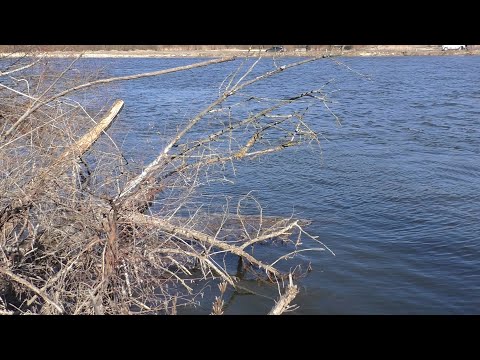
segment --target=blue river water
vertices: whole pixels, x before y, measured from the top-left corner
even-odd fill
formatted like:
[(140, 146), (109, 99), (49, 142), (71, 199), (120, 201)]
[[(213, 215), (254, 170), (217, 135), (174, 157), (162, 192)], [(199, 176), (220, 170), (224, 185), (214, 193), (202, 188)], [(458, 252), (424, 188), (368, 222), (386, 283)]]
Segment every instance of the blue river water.
[[(325, 88), (333, 102), (331, 109), (340, 119), (340, 126), (330, 113), (320, 106), (307, 119), (322, 134), (321, 152), (310, 148), (289, 149), (258, 161), (246, 162), (238, 166), (234, 184), (220, 186), (215, 190), (237, 196), (253, 191), (270, 215), (295, 215), (312, 220), (308, 230), (335, 252), (336, 257), (327, 252), (313, 252), (302, 255), (311, 263), (313, 271), (300, 281), (301, 291), (295, 302), (299, 307), (298, 314), (480, 314), (480, 57), (472, 56), (342, 58), (342, 66), (329, 58), (284, 72), (246, 91), (266, 97), (286, 96), (317, 88), (332, 80)], [(117, 84), (105, 95), (105, 99), (123, 98), (126, 108), (111, 130), (132, 161), (149, 161), (175, 130), (218, 95), (219, 86), (227, 75), (238, 66), (238, 61), (189, 71)], [(88, 67), (93, 66), (108, 75), (124, 75), (188, 64), (204, 59), (89, 59), (82, 62)], [(256, 289), (265, 296), (233, 296), (225, 313), (266, 313), (277, 295), (277, 289)], [(272, 59), (262, 59), (255, 69), (256, 74), (273, 68)], [(296, 60), (280, 59), (276, 65)]]

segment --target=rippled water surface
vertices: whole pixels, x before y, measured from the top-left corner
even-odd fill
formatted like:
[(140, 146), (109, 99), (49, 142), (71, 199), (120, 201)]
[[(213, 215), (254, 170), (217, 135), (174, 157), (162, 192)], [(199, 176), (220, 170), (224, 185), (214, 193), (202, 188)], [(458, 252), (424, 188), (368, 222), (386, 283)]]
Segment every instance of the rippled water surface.
[[(297, 313), (316, 314), (470, 314), (480, 311), (480, 56), (347, 58), (341, 60), (356, 72), (368, 75), (369, 80), (328, 59), (285, 72), (248, 90), (266, 97), (285, 96), (320, 87), (328, 80), (336, 79), (326, 87), (335, 103), (330, 107), (341, 119), (341, 126), (337, 125), (334, 118), (320, 108), (308, 119), (323, 136), (322, 152), (294, 148), (238, 168), (234, 185), (223, 185), (215, 190), (237, 195), (253, 190), (269, 214), (286, 215), (295, 214), (313, 221), (308, 231), (316, 235), (336, 253), (335, 257), (325, 252), (304, 254), (315, 270), (301, 281), (302, 291), (296, 302), (300, 307)], [(165, 141), (164, 134), (169, 134), (217, 95), (220, 83), (239, 62), (118, 84), (109, 96), (125, 99), (125, 109), (113, 130), (131, 159), (149, 160)], [(87, 66), (94, 66), (111, 75), (123, 75), (192, 63), (200, 59), (103, 59), (86, 61)], [(266, 313), (271, 306), (276, 289), (263, 290), (265, 297), (238, 295), (231, 299), (227, 313)], [(272, 69), (272, 61), (264, 59), (257, 66), (257, 72)]]

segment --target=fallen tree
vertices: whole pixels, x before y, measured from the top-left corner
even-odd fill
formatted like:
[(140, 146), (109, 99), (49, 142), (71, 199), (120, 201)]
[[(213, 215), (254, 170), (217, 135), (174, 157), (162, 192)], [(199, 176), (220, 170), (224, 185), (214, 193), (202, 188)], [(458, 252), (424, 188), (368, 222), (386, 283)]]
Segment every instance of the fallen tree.
[[(223, 280), (222, 295), (227, 284), (235, 288), (239, 280), (215, 259), (222, 254), (233, 254), (271, 281), (280, 281), (290, 276), (289, 286), (272, 313), (283, 313), (298, 291), (292, 282), (292, 274), (278, 270), (276, 263), (307, 249), (322, 250), (326, 247), (305, 247), (304, 242), (320, 242), (304, 231), (305, 222), (295, 218), (276, 218), (264, 216), (260, 205), (258, 216), (242, 215), (241, 203), (251, 196), (239, 200), (235, 214), (229, 211), (211, 216), (189, 206), (202, 179), (231, 164), (305, 144), (319, 142), (318, 136), (305, 119), (312, 104), (320, 102), (328, 108), (322, 88), (267, 101), (245, 96), (244, 91), (253, 84), (318, 59), (312, 58), (288, 64), (249, 79), (259, 59), (242, 72), (242, 64), (223, 82), (218, 98), (185, 123), (159, 152), (157, 157), (139, 171), (128, 166), (120, 150), (107, 131), (126, 104), (118, 99), (97, 122), (85, 106), (69, 97), (76, 92), (120, 81), (129, 81), (233, 61), (233, 58), (217, 59), (169, 69), (121, 77), (87, 80), (68, 78), (78, 57), (60, 71), (51, 72), (43, 58), (27, 57), (23, 59), (0, 59), (0, 246), (0, 313), (89, 314), (176, 313), (177, 306), (192, 303), (198, 295), (189, 284), (193, 281), (219, 278)], [(289, 243), (295, 249), (274, 262), (254, 256), (251, 250), (255, 245), (275, 241)], [(257, 109), (239, 118), (231, 113), (236, 106), (253, 100), (257, 102)], [(193, 136), (190, 131), (200, 123), (209, 121), (208, 133)], [(219, 297), (213, 313), (223, 313)]]

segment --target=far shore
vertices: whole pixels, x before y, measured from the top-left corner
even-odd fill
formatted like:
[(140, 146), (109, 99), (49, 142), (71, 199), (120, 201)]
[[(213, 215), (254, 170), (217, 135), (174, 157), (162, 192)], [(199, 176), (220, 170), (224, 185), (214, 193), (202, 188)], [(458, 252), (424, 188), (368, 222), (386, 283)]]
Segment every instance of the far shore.
[[(476, 48), (472, 50), (446, 50), (428, 49), (397, 50), (387, 49), (376, 49), (348, 50), (322, 51), (318, 50), (304, 51), (289, 51), (278, 53), (274, 53), (256, 50), (252, 51), (237, 49), (209, 50), (157, 50), (159, 51), (145, 50), (119, 51), (118, 50), (78, 52), (74, 51), (63, 51), (39, 52), (33, 54), (37, 56), (43, 56), (56, 58), (71, 57), (75, 57), (81, 54), (85, 58), (170, 58), (225, 57), (233, 56), (240, 57), (253, 56), (272, 57), (303, 57), (332, 56), (357, 57), (398, 56), (421, 56), (480, 55), (480, 49)], [(28, 55), (20, 51), (15, 53), (0, 53), (0, 57), (22, 57)]]

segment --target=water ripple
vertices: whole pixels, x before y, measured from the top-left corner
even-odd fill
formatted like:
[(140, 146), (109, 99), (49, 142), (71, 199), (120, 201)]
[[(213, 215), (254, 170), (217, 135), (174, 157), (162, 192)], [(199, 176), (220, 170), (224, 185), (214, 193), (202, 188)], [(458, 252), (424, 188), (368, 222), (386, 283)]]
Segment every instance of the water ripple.
[[(305, 291), (299, 296), (300, 313), (424, 313), (480, 313), (480, 164), (480, 57), (453, 57), (349, 58), (343, 60), (352, 68), (371, 75), (373, 81), (366, 81), (330, 62), (316, 62), (257, 84), (248, 91), (270, 97), (290, 95), (320, 86), (333, 77), (337, 79), (327, 88), (334, 103), (331, 107), (343, 121), (340, 128), (328, 114), (314, 114), (310, 119), (328, 140), (322, 142), (323, 157), (308, 150), (287, 151), (268, 157), (268, 161), (245, 163), (238, 169), (234, 186), (218, 186), (215, 191), (238, 195), (255, 189), (269, 214), (288, 215), (293, 211), (313, 220), (310, 231), (316, 234), (336, 252), (336, 258), (324, 253), (311, 253), (308, 257), (315, 271), (302, 281)], [(215, 67), (123, 84), (116, 87), (117, 95), (126, 101), (123, 123), (117, 122), (112, 131), (125, 136), (125, 146), (132, 156), (154, 157), (161, 136), (166, 137), (217, 94), (219, 85), (235, 64), (222, 64)], [(122, 75), (191, 63), (195, 59), (116, 59), (95, 61), (113, 75)], [(271, 60), (262, 60), (255, 73), (272, 68)]]

